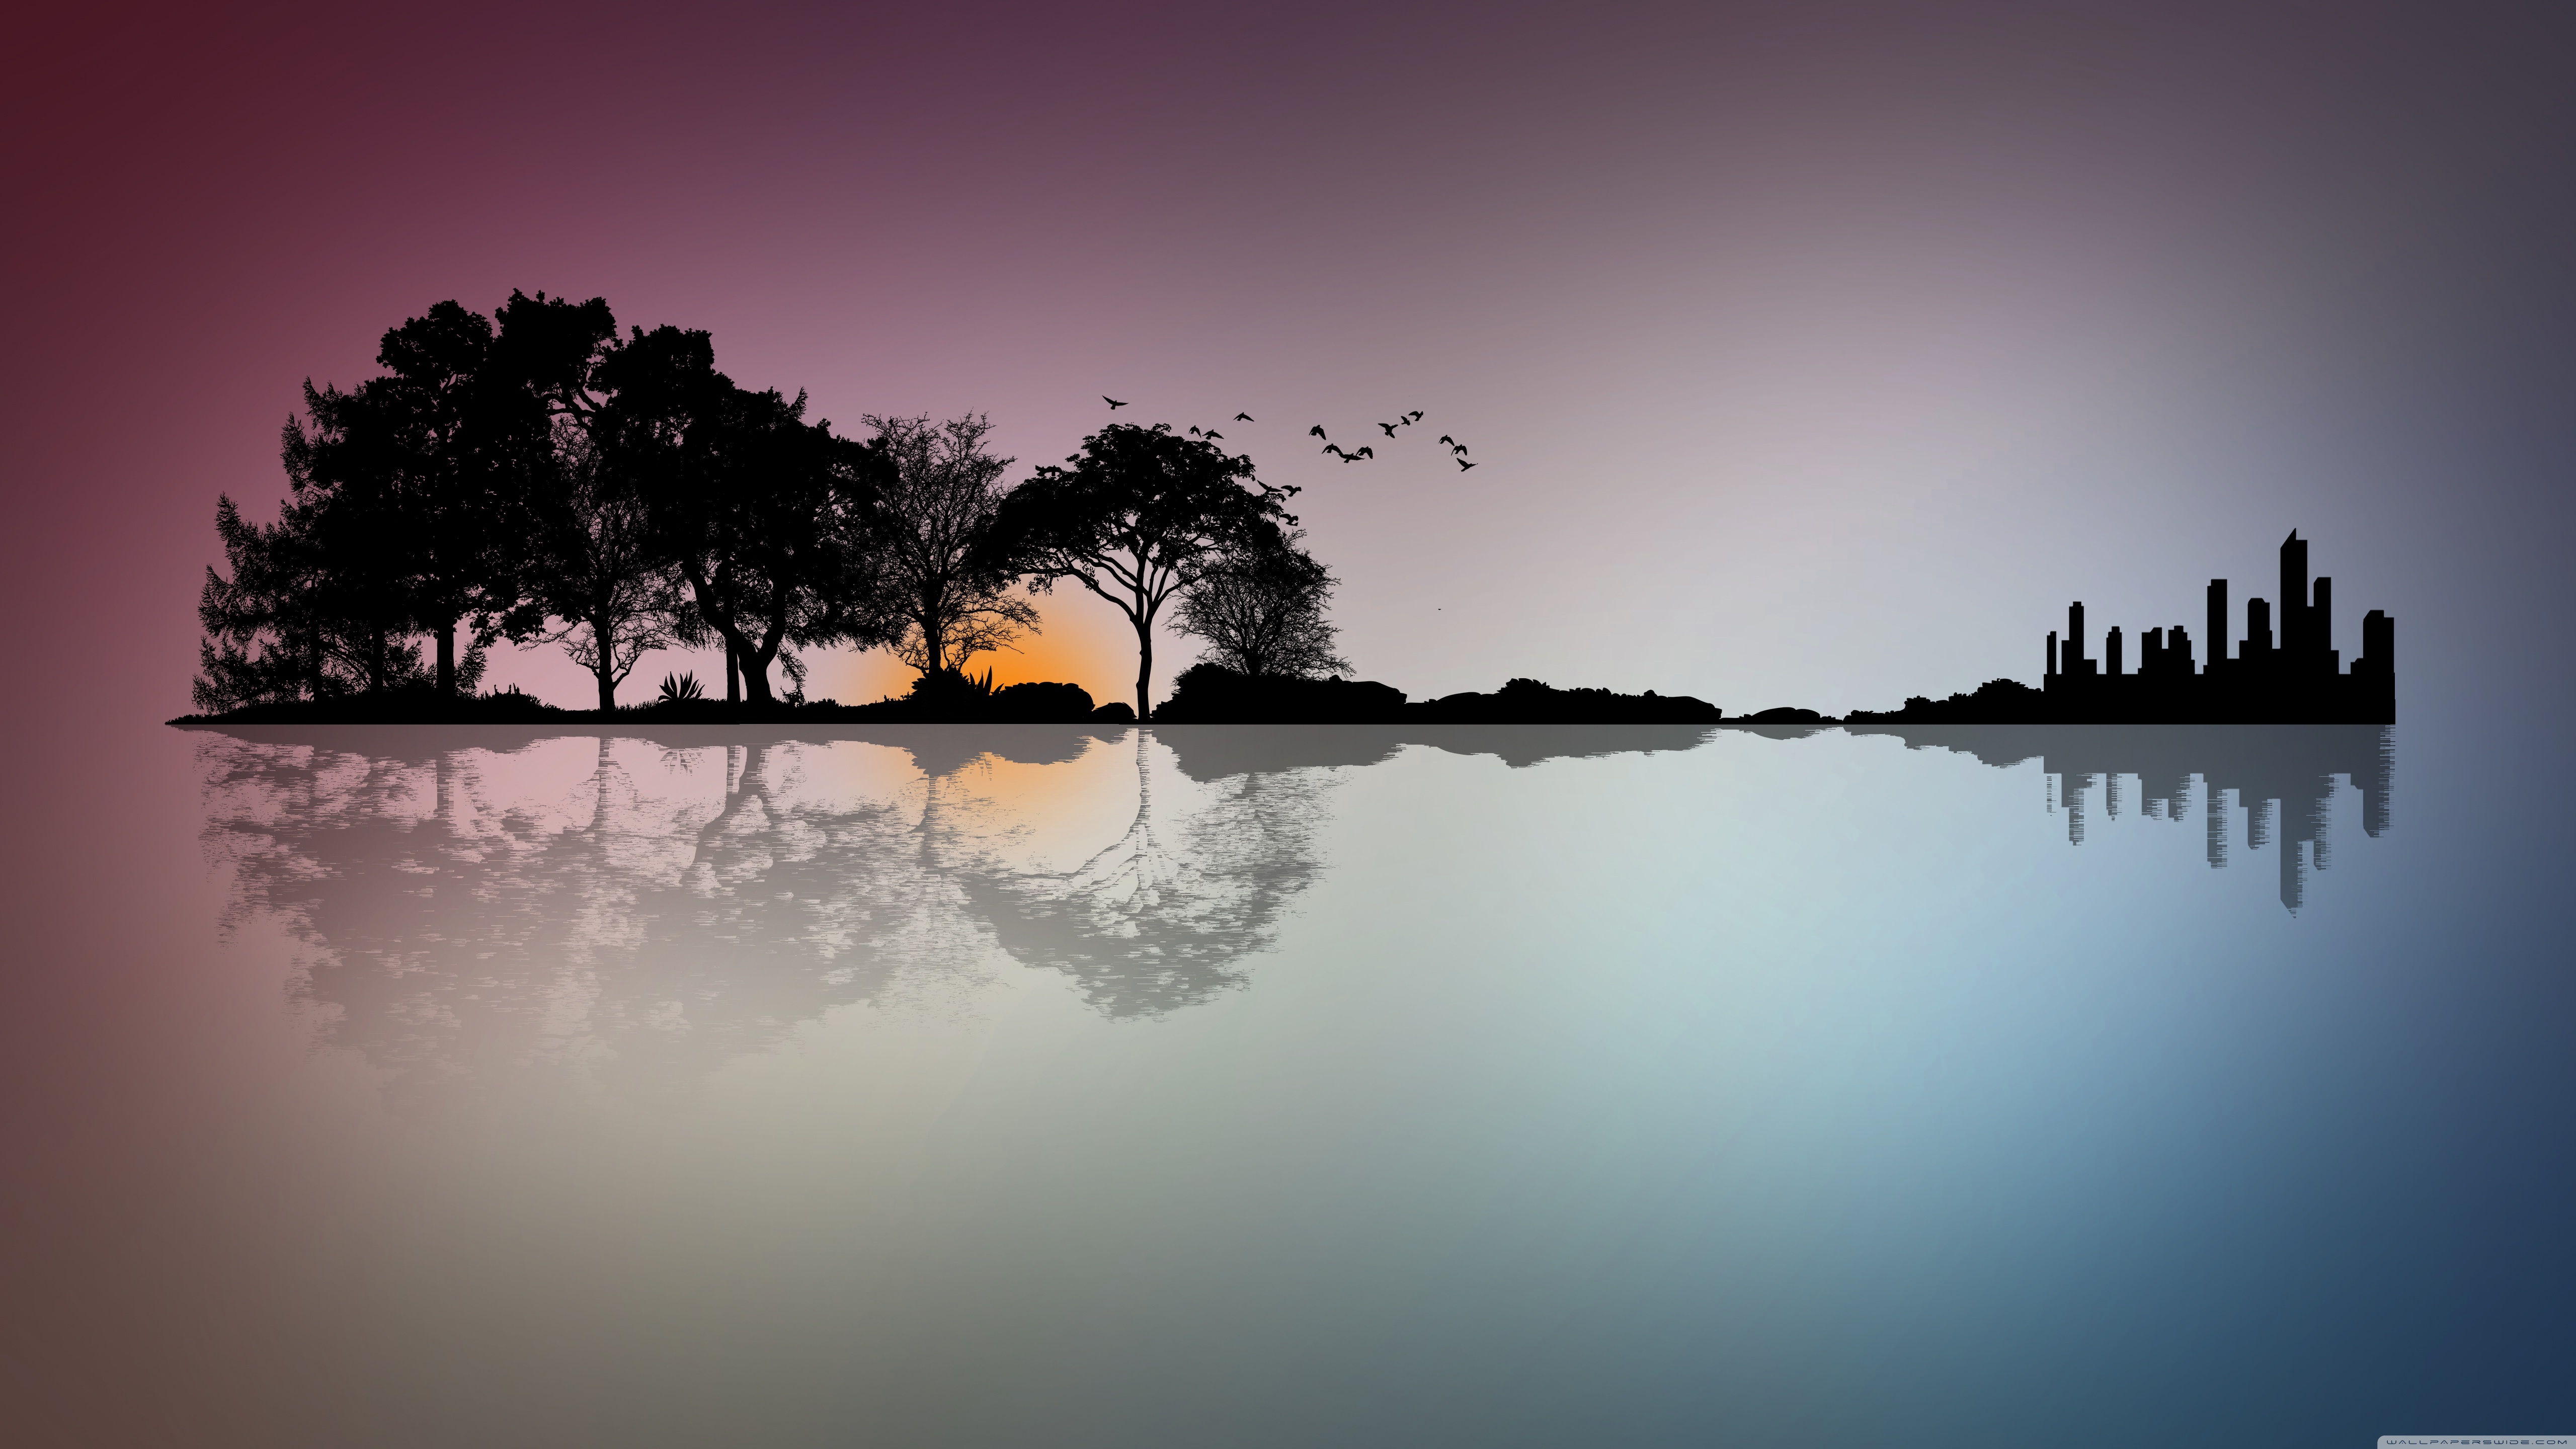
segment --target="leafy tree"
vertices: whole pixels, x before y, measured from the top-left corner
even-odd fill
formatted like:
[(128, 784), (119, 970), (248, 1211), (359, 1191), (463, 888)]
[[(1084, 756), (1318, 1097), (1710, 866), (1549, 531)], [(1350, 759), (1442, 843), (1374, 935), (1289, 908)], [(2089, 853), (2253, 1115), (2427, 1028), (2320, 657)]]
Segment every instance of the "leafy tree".
[(930, 678), (961, 670), (974, 654), (1009, 647), (1022, 632), (1038, 629), (1037, 611), (1027, 599), (1011, 594), (1019, 574), (994, 546), (996, 521), (1006, 494), (998, 482), (1012, 460), (985, 451), (988, 418), (972, 414), (934, 425), (926, 418), (865, 418), (891, 467), (879, 492), (877, 508), (883, 577), (889, 608), (902, 620), (891, 649), (901, 661)]
[(230, 577), (209, 566), (198, 608), (204, 633), (200, 648), (200, 671), (192, 686), (193, 705), (202, 712), (218, 713), (245, 705), (324, 697), (347, 692), (344, 677), (331, 668), (338, 658), (325, 642), (326, 621), (312, 608), (318, 558), (291, 515), (269, 526), (246, 522), (228, 495), (219, 497), (216, 525)]
[(583, 303), (515, 292), (498, 313), (500, 363), (550, 414), (550, 449), (532, 470), (524, 496), (530, 519), (524, 585), (533, 616), (516, 619), (518, 634), (559, 644), (597, 680), (599, 709), (614, 711), (616, 690), (646, 652), (680, 642), (697, 642), (677, 569), (658, 549), (647, 491), (616, 466), (599, 433), (613, 398), (604, 375), (617, 342), (614, 318), (603, 298)]
[(456, 639), (459, 626), (472, 626), (477, 651), (502, 631), (504, 619), (522, 602), (516, 570), (525, 533), (521, 488), (550, 444), (543, 409), (494, 362), (491, 321), (448, 300), (385, 334), (377, 359), (387, 373), (348, 392), (305, 384), (307, 424), (289, 423), (285, 449), (287, 469), (298, 494), (314, 502), (315, 539), (333, 571), (364, 592), (382, 595), (364, 612), (398, 632), (426, 632), (436, 644), (436, 689), (451, 696), (460, 684)]
[(1303, 531), (1284, 535), (1274, 530), (1257, 533), (1250, 544), (1220, 556), (1184, 588), (1173, 621), (1178, 632), (1205, 640), (1210, 660), (1246, 676), (1311, 677), (1352, 672), (1349, 663), (1334, 653), (1337, 630), (1326, 618), (1326, 608), (1337, 581), (1327, 568), (1300, 547)]
[(1258, 481), (1248, 456), (1229, 456), (1201, 439), (1173, 436), (1168, 427), (1113, 424), (1086, 439), (1068, 467), (1045, 466), (1007, 497), (995, 532), (1001, 551), (1034, 576), (1033, 587), (1043, 593), (1058, 580), (1071, 578), (1120, 609), (1137, 633), (1139, 655), (1136, 706), (1139, 719), (1147, 719), (1154, 625), (1162, 606), (1228, 551), (1245, 547), (1259, 532), (1295, 522), (1281, 502), (1297, 490)]
[(194, 705), (201, 712), (218, 713), (244, 705), (294, 700), (325, 693), (323, 655), (314, 621), (298, 607), (305, 601), (309, 567), (302, 544), (286, 524), (258, 525), (243, 520), (234, 501), (220, 495), (215, 523), (231, 577), (208, 567), (198, 609), (204, 634), (200, 647), (200, 671), (191, 688)]
[(791, 680), (801, 681), (801, 666), (787, 645), (883, 644), (897, 629), (881, 598), (873, 517), (877, 494), (891, 468), (882, 450), (832, 435), (828, 422), (804, 422), (805, 397), (743, 390), (714, 368), (708, 334), (666, 327), (632, 337), (605, 358), (600, 376), (616, 396), (595, 425), (610, 467), (624, 470), (643, 493), (655, 554), (675, 568), (689, 586), (692, 614), (723, 640), (753, 703), (772, 702), (768, 668), (781, 662)]

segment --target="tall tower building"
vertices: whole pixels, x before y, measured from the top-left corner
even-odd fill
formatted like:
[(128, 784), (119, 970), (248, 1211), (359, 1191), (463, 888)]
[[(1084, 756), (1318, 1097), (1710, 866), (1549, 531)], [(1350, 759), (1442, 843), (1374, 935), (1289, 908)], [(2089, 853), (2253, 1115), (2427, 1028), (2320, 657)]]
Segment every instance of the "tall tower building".
[(2304, 668), (2309, 651), (2314, 647), (2308, 631), (2309, 565), (2307, 542), (2293, 529), (2279, 548), (2279, 648), (2294, 668)]
[(2307, 635), (2311, 658), (2305, 668), (2309, 673), (2334, 674), (2340, 671), (2340, 660), (2333, 647), (2331, 620), (2332, 580), (2327, 576), (2317, 576), (2312, 585), (2312, 600), (2308, 613)]
[(2228, 581), (2224, 579), (2211, 579), (2207, 590), (2206, 631), (2204, 635), (2208, 657), (2203, 672), (2216, 674), (2227, 657), (2226, 639), (2228, 631)]

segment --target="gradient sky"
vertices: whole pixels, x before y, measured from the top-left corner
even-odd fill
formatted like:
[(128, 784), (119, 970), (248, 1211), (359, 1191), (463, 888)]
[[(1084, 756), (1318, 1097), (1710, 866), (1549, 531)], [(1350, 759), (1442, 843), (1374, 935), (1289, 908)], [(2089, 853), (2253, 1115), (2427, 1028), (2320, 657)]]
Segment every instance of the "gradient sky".
[[(810, 391), (819, 416), (988, 411), (1017, 475), (1072, 451), (1112, 394), (1175, 426), (1257, 415), (1227, 436), (1300, 497), (1313, 547), (1344, 579), (1336, 613), (1359, 671), (1424, 697), (1532, 674), (1554, 683), (1695, 693), (1735, 712), (1791, 702), (1836, 711), (2040, 673), (2043, 635), (2080, 596), (2095, 625), (2198, 624), (2206, 578), (2268, 596), (2273, 545), (2296, 525), (2336, 583), (2337, 642), (2352, 652), (2367, 608), (2398, 615), (2405, 711), (2460, 695), (2523, 710), (2563, 703), (2576, 401), (2576, 14), (2555, 6), (1993, 6), (571, 7), (63, 7), (15, 22), (0, 73), (0, 252), (13, 285), (0, 385), (7, 677), (116, 716), (184, 710), (219, 492), (265, 516), (284, 489), (275, 440), (304, 380), (356, 382), (384, 329), (450, 296), (486, 312), (515, 288), (609, 298), (622, 322), (705, 327), (738, 381)], [(1105, 699), (1126, 695), (1133, 645), (1107, 604), (1060, 592), (1028, 654), (995, 659), (1002, 678), (1070, 677)], [(1350, 468), (1313, 454), (1308, 424), (1354, 439), (1413, 407), (1425, 434)], [(492, 678), (586, 704), (587, 678), (553, 650), (497, 657)], [(830, 656), (810, 689), (854, 701), (902, 684), (885, 657)], [(1427, 436), (1465, 438), (1483, 466), (1462, 476)]]

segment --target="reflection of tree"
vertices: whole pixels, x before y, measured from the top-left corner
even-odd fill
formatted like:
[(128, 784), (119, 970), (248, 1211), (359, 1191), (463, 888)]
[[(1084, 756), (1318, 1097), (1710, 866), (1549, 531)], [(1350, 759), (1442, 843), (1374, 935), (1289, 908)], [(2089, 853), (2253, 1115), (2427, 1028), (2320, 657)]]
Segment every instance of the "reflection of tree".
[(725, 791), (720, 810), (692, 828), (684, 815), (668, 815), (668, 835), (641, 811), (608, 808), (623, 779), (602, 741), (601, 821), (587, 835), (584, 940), (593, 970), (592, 1017), (623, 1069), (657, 1077), (693, 1078), (734, 1057), (762, 1050), (832, 1007), (870, 999), (906, 964), (951, 966), (972, 953), (972, 942), (937, 929), (954, 892), (925, 876), (908, 840), (908, 815), (891, 802), (841, 807), (794, 797), (802, 750), (769, 742), (724, 747)]
[(493, 799), (480, 780), (480, 754), (454, 750), (422, 762), (306, 746), (262, 745), (216, 736), (203, 747), (209, 802), (207, 841), (237, 871), (232, 919), (270, 911), (311, 951), (300, 993), (326, 1013), (324, 1032), (420, 1089), (455, 1071), (485, 1077), (584, 1063), (608, 1076), (690, 1081), (726, 1059), (770, 1045), (800, 1022), (880, 990), (895, 961), (942, 954), (924, 898), (937, 892), (905, 845), (908, 821), (891, 803), (834, 809), (793, 799), (795, 752), (761, 744), (702, 751), (678, 764), (723, 764), (722, 791), (658, 800), (639, 790), (604, 737), (581, 800)]
[(1015, 959), (1064, 971), (1080, 982), (1088, 1000), (1111, 1016), (1154, 1016), (1201, 1002), (1244, 981), (1239, 963), (1269, 945), (1286, 904), (1322, 874), (1311, 843), (1333, 777), (1314, 770), (1246, 774), (1220, 787), (1214, 801), (1173, 828), (1158, 832), (1146, 734), (1137, 734), (1138, 809), (1125, 835), (1075, 868), (1061, 873), (968, 872), (960, 876), (975, 907)]
[[(397, 1090), (428, 1094), (444, 1079), (577, 1071), (633, 1091), (689, 1085), (729, 1059), (763, 1050), (832, 1008), (947, 985), (981, 970), (996, 946), (1027, 966), (1065, 972), (1095, 1009), (1117, 1018), (1164, 1016), (1244, 983), (1292, 903), (1324, 874), (1315, 839), (1343, 770), (1390, 757), (1405, 738), (1333, 731), (1184, 732), (1186, 745), (1135, 730), (1136, 805), (1123, 834), (1041, 867), (1026, 847), (1043, 825), (1058, 840), (1068, 822), (1041, 820), (1044, 789), (968, 805), (966, 783), (977, 761), (1078, 767), (1106, 742), (1089, 731), (1033, 726), (974, 730), (904, 727), (806, 737), (548, 735), (409, 728), (208, 732), (201, 746), (208, 850), (236, 870), (229, 922), (272, 917), (306, 948), (299, 993), (321, 1013), (323, 1034), (395, 1074)], [(1517, 764), (1562, 753), (1689, 747), (1706, 731), (1587, 734), (1438, 734), (1442, 748), (1498, 753)], [(831, 753), (843, 741), (901, 747), (923, 773), (881, 777), (873, 794), (835, 786), (864, 755)]]
[(833, 742), (762, 739), (725, 746), (584, 735), (545, 787), (507, 782), (571, 740), (522, 739), (497, 752), (426, 732), (390, 730), (264, 740), (211, 732), (200, 747), (209, 851), (235, 869), (229, 923), (271, 916), (306, 949), (298, 994), (319, 1011), (326, 1040), (357, 1049), (415, 1096), (456, 1075), (484, 1080), (571, 1068), (640, 1088), (694, 1082), (728, 1059), (762, 1050), (829, 1009), (974, 973), (996, 943), (1028, 965), (1068, 972), (1098, 1009), (1115, 1016), (1159, 1015), (1239, 983), (1288, 900), (1321, 875), (1310, 844), (1329, 773), (1261, 774), (1227, 782), (1177, 822), (1157, 813), (1144, 733), (1136, 734), (1139, 796), (1129, 831), (1069, 873), (1015, 867), (1013, 843), (1031, 829), (1026, 803), (1004, 798), (990, 817), (952, 807), (969, 764), (997, 756), (1045, 766), (1072, 760), (1102, 741), (1042, 730), (993, 736), (972, 750), (952, 732), (890, 738), (938, 773), (914, 787), (890, 781), (874, 797), (836, 798), (807, 779)]

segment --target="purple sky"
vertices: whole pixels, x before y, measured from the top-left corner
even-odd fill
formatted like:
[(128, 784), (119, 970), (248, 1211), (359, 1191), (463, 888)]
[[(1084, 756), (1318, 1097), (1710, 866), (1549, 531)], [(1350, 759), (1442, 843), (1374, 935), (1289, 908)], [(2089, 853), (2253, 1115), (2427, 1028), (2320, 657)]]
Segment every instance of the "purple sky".
[[(2272, 545), (2297, 525), (2337, 584), (2337, 642), (2353, 650), (2365, 609), (2397, 613), (2409, 694), (2511, 659), (2564, 673), (2569, 462), (2576, 457), (2576, 20), (2548, 7), (1872, 7), (824, 7), (754, 11), (530, 6), (61, 10), (12, 30), (0, 99), (10, 346), (0, 352), (8, 675), (117, 713), (184, 710), (218, 492), (264, 515), (284, 489), (275, 440), (304, 380), (356, 382), (384, 329), (449, 296), (488, 311), (514, 287), (609, 299), (623, 322), (709, 328), (721, 366), (748, 385), (808, 389), (820, 416), (989, 411), (1018, 475), (1070, 452), (1116, 394), (1144, 421), (1219, 422), (1273, 480), (1301, 485), (1311, 544), (1344, 579), (1336, 613), (1359, 671), (1424, 697), (1532, 674), (1554, 683), (1695, 693), (1735, 712), (1791, 702), (1837, 711), (2039, 673), (2042, 636), (2080, 596), (2096, 625), (2198, 624), (2205, 579), (2268, 595)], [(1003, 678), (1066, 677), (1123, 698), (1133, 646), (1106, 604), (1065, 592), (1027, 655), (993, 660)], [(1404, 408), (1426, 411), (1422, 434), (1350, 468), (1314, 454), (1308, 424), (1356, 441)], [(588, 683), (558, 652), (500, 653), (492, 677), (580, 705)], [(904, 678), (882, 655), (819, 660), (813, 693), (871, 699)], [(1428, 439), (1464, 438), (1482, 467), (1461, 475)]]

